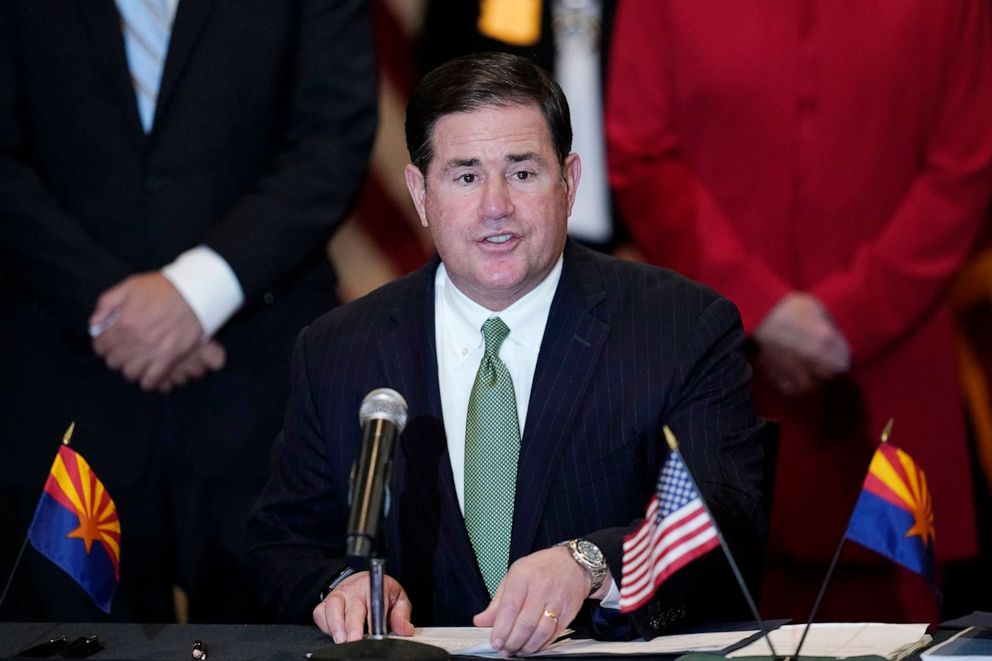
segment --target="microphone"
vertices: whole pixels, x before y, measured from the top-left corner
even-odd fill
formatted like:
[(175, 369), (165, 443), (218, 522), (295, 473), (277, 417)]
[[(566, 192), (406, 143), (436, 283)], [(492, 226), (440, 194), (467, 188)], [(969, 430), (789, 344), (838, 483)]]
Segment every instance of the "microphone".
[(407, 420), (407, 402), (398, 392), (389, 388), (378, 388), (368, 393), (360, 405), (359, 418), (362, 428), (362, 444), (359, 458), (352, 470), (349, 519), (346, 540), (346, 558), (349, 566), (356, 570), (366, 569), (375, 547), (381, 519), (384, 515), (392, 457), (396, 440), (406, 426)]

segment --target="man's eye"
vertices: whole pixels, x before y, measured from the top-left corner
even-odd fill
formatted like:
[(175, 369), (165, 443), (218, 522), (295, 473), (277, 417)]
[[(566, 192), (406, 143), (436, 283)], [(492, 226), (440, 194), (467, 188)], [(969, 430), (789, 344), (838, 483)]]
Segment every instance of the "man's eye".
[(473, 183), (476, 179), (476, 175), (467, 173), (467, 174), (460, 175), (457, 179), (464, 183), (469, 184)]
[(515, 178), (520, 181), (525, 181), (532, 177), (533, 173), (526, 171), (519, 171), (514, 174)]

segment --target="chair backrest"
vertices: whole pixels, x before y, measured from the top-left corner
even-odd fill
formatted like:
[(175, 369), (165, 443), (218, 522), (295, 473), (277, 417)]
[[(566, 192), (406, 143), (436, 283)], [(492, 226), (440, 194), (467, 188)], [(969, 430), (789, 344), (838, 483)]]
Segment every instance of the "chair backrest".
[(761, 490), (762, 498), (762, 506), (766, 515), (770, 519), (773, 499), (778, 457), (780, 434), (780, 427), (779, 422), (768, 420), (762, 431), (760, 441), (763, 453)]

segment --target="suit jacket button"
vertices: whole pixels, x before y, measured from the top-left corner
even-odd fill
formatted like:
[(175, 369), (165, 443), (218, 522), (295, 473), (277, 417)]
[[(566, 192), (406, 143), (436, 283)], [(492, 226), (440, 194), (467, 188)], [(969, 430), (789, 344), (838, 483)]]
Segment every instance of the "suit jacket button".
[(271, 292), (265, 292), (262, 297), (264, 304), (272, 304), (275, 300), (275, 295)]

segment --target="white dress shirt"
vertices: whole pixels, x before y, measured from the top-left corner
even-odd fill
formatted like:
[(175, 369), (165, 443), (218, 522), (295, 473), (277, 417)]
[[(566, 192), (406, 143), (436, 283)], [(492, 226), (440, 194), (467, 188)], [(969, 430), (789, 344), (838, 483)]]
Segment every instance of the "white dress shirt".
[(459, 504), (464, 514), (464, 449), (468, 402), (484, 351), (484, 339), (480, 328), (487, 318), (499, 316), (511, 331), (500, 347), (500, 358), (506, 365), (512, 379), (522, 437), (538, 355), (553, 298), (561, 275), (563, 261), (561, 257), (548, 276), (530, 292), (507, 308), (498, 312), (491, 311), (476, 303), (456, 288), (449, 278), (443, 263), (438, 268), (435, 280), (435, 325), (439, 386), (448, 448)]

